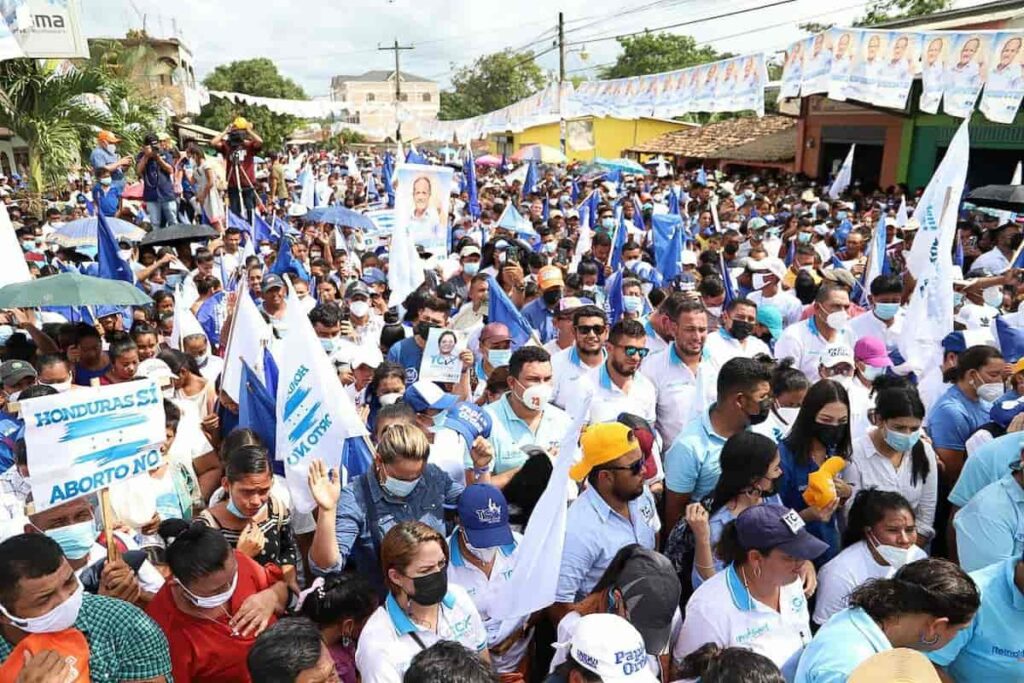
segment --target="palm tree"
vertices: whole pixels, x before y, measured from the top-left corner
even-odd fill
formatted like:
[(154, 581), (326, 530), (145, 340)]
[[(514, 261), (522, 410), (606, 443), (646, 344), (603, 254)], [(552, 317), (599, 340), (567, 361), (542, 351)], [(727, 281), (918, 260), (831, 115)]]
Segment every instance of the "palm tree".
[[(110, 117), (110, 129), (123, 140), (125, 149), (140, 147), (145, 132), (165, 129), (167, 113), (151, 98), (142, 93), (132, 80), (133, 76), (148, 78), (152, 76), (157, 54), (145, 40), (129, 45), (123, 41), (104, 39), (97, 39), (89, 42), (90, 58), (81, 68), (99, 73), (104, 79), (107, 112)], [(134, 35), (129, 32), (129, 39)]]
[(0, 124), (24, 140), (28, 148), (28, 178), (31, 192), (37, 196), (65, 181), (67, 172), (79, 164), (82, 140), (92, 136), (97, 129), (109, 127), (111, 117), (104, 109), (105, 82), (101, 75), (91, 70), (81, 71), (34, 59), (15, 59), (0, 62)]

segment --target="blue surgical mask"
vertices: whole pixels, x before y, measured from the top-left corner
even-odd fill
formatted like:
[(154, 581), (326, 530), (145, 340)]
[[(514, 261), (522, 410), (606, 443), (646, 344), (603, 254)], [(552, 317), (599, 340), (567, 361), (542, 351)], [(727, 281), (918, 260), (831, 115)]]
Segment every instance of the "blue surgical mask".
[[(243, 513), (237, 506), (229, 494), (226, 509), (234, 516), (240, 519), (251, 519), (251, 517)], [(261, 507), (256, 514), (258, 515), (263, 508)], [(254, 518), (257, 515), (253, 515)]]
[(487, 353), (487, 358), (490, 365), (495, 368), (506, 366), (509, 364), (512, 353), (512, 349), (489, 349)]
[(643, 298), (640, 296), (623, 296), (623, 306), (625, 311), (629, 313), (638, 313), (642, 311), (643, 307)]
[(811, 241), (812, 233), (800, 232), (797, 236), (799, 243), (808, 243)]
[(848, 215), (849, 214), (845, 211), (838, 211), (836, 214), (837, 219), (841, 221), (846, 219)]
[(99, 179), (99, 183), (104, 186), (109, 186), (113, 183), (112, 177), (108, 176), (103, 178)]
[(334, 347), (334, 338), (320, 338), (320, 342), (322, 347), (327, 354), (333, 353)]
[(410, 481), (401, 480), (393, 477), (387, 476), (382, 487), (386, 492), (395, 497), (400, 498), (405, 498), (410, 495), (420, 481), (420, 477)]
[(53, 529), (46, 530), (45, 534), (57, 542), (68, 559), (75, 560), (87, 556), (95, 544), (97, 535), (94, 520), (90, 520)]
[(446, 411), (441, 411), (432, 417), (433, 424), (432, 425), (432, 431), (436, 432), (442, 428), (443, 428), (446, 417)]
[(557, 242), (551, 241), (552, 242), (542, 243), (542, 249), (543, 253), (549, 254), (557, 252)]
[(609, 217), (602, 219), (601, 224), (602, 228), (609, 232), (613, 231), (615, 228), (615, 222), (614, 218)]
[(909, 434), (905, 434), (893, 431), (885, 427), (885, 442), (896, 451), (901, 452), (906, 452), (913, 448), (918, 442), (921, 435), (919, 429)]
[(880, 319), (884, 321), (892, 320), (898, 313), (900, 309), (900, 303), (876, 303), (874, 306), (874, 314)]
[(479, 271), (480, 262), (468, 262), (463, 264), (463, 272), (471, 277), (476, 275)]

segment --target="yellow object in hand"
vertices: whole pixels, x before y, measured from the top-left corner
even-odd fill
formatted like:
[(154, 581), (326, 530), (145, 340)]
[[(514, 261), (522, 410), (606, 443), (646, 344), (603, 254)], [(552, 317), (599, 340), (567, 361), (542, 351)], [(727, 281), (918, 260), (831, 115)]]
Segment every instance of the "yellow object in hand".
[(834, 456), (827, 459), (816, 472), (811, 473), (808, 478), (808, 485), (803, 494), (803, 498), (808, 505), (818, 508), (824, 508), (838, 498), (833, 478), (841, 472), (847, 464), (845, 458)]

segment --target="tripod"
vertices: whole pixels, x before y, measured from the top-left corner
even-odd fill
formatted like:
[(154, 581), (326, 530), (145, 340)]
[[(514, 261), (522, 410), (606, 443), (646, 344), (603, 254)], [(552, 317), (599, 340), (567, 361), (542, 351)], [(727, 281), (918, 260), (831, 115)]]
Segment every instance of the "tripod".
[[(233, 164), (235, 187), (231, 188), (229, 183), (228, 194), (230, 209), (238, 215), (242, 216), (251, 225), (253, 221), (253, 213), (256, 202), (256, 193), (254, 181), (245, 170), (241, 168), (242, 154), (248, 151), (243, 148), (230, 150), (229, 156)], [(248, 183), (248, 187), (243, 187), (240, 180), (244, 176)]]

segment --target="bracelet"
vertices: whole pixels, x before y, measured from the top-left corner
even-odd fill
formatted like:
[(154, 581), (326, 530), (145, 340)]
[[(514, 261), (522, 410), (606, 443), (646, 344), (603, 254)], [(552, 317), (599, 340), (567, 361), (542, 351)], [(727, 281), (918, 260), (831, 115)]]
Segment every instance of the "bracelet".
[(695, 560), (694, 565), (697, 569), (708, 569), (712, 570), (716, 568), (714, 564), (710, 565), (704, 565), (698, 564)]
[(490, 473), (490, 463), (486, 466), (482, 467), (474, 467), (472, 470), (474, 476), (478, 476), (484, 474)]

